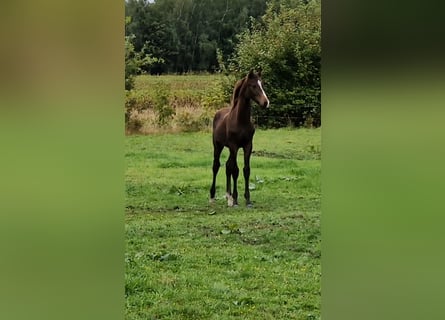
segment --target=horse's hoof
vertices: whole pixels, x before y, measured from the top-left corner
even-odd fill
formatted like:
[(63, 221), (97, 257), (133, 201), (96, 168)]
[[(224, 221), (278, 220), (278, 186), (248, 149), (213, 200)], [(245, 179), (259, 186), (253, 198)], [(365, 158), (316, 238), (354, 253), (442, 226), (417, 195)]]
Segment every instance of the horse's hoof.
[(253, 206), (253, 204), (251, 203), (247, 203), (246, 206), (248, 208), (252, 208)]
[(233, 207), (235, 203), (234, 204), (234, 200), (232, 196), (228, 196), (227, 201), (229, 207)]
[(215, 205), (215, 198), (210, 198), (209, 200), (209, 204), (213, 205), (214, 203)]

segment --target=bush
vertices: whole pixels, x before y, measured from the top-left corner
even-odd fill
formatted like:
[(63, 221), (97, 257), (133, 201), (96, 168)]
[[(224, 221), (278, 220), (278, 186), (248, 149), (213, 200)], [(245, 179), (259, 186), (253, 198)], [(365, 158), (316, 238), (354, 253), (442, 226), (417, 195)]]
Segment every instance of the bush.
[[(209, 88), (204, 92), (201, 98), (201, 105), (204, 109), (212, 112), (217, 110), (225, 106), (229, 102), (230, 98), (227, 98), (231, 93), (228, 96), (224, 89), (221, 81), (217, 81), (216, 83)], [(233, 83), (232, 85), (232, 91), (233, 89)]]
[(125, 121), (126, 131), (130, 133), (134, 133), (139, 132), (143, 125), (142, 121), (137, 118), (137, 114), (145, 110), (153, 108), (154, 104), (148, 92), (131, 90), (126, 92), (125, 103)]
[(131, 110), (125, 113), (125, 121), (126, 119), (125, 125), (126, 133), (139, 133), (141, 130), (143, 126), (143, 122), (138, 116), (138, 112), (136, 111)]
[(268, 111), (258, 108), (253, 108), (253, 115), (259, 124), (269, 127), (277, 127), (291, 124), (297, 126), (320, 126), (321, 103), (320, 64), (321, 60), (320, 39), (320, 2), (316, 0), (305, 4), (301, 3), (292, 8), (271, 3), (261, 21), (253, 21), (252, 31), (246, 30), (240, 37), (240, 42), (236, 49), (235, 55), (230, 64), (230, 68), (239, 78), (244, 76), (252, 67), (262, 66), (265, 90), (271, 102), (271, 107)]
[(153, 92), (153, 97), (154, 109), (157, 114), (157, 124), (162, 127), (168, 124), (174, 115), (175, 111), (173, 107), (169, 104), (170, 88), (167, 84), (162, 82), (158, 82), (155, 86), (155, 90)]
[(188, 132), (194, 132), (199, 131), (205, 129), (207, 125), (206, 121), (202, 118), (200, 113), (195, 109), (184, 109), (176, 113), (175, 117), (175, 121), (178, 127), (181, 131)]

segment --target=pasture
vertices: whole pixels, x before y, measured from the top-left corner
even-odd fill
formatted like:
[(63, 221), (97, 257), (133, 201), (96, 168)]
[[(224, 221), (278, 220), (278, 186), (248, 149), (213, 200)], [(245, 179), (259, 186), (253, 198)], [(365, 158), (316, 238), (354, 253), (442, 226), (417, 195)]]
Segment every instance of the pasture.
[[(213, 149), (210, 132), (126, 136), (125, 141), (125, 170), (126, 202), (125, 229), (126, 234), (125, 277), (126, 319), (320, 319), (321, 276), (320, 193), (321, 154), (321, 129), (256, 130), (251, 165), (250, 191), (253, 208), (246, 208), (241, 194), (238, 207), (228, 208), (225, 199), (225, 164), (229, 150), (224, 150), (221, 157), (222, 166), (217, 178), (216, 204), (212, 205), (208, 203), (212, 172)], [(238, 155), (238, 163), (242, 171), (242, 149)], [(237, 182), (242, 189), (243, 178)]]

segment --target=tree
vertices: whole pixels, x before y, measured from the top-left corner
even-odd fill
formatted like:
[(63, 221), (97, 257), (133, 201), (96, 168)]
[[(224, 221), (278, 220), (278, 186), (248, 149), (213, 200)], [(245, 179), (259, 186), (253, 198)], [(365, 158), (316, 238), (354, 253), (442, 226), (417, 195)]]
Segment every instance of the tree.
[(126, 15), (132, 17), (131, 23), (126, 27), (126, 36), (134, 34), (134, 50), (140, 52), (145, 45), (146, 52), (155, 57), (162, 57), (165, 63), (161, 64), (154, 63), (144, 70), (151, 73), (201, 71), (215, 71), (218, 65), (217, 61), (216, 50), (220, 50), (225, 60), (232, 54), (237, 41), (236, 35), (249, 26), (250, 16), (257, 17), (265, 13), (266, 5), (266, 0), (158, 0), (151, 2), (140, 0), (130, 0), (125, 3)]
[[(163, 59), (154, 57), (150, 54), (146, 53), (146, 47), (144, 46), (140, 52), (136, 52), (133, 42), (136, 37), (133, 34), (125, 36), (125, 89), (130, 91), (133, 87), (134, 83), (134, 76), (141, 72), (142, 68), (147, 67), (156, 63), (163, 63)], [(131, 22), (131, 17), (126, 17), (125, 23), (128, 24)]]
[(253, 66), (261, 66), (266, 83), (265, 87), (272, 104), (267, 114), (262, 110), (258, 109), (255, 114), (259, 123), (268, 126), (281, 126), (291, 123), (298, 126), (303, 125), (320, 125), (321, 103), (320, 64), (321, 60), (320, 38), (321, 20), (320, 4), (319, 0), (314, 0), (307, 3), (300, 1), (287, 1), (290, 5), (284, 5), (274, 1), (269, 3), (266, 13), (260, 21), (253, 21), (252, 31), (246, 30), (240, 36), (240, 44), (236, 47), (234, 57), (231, 63), (231, 70), (236, 72), (240, 76), (246, 74)]

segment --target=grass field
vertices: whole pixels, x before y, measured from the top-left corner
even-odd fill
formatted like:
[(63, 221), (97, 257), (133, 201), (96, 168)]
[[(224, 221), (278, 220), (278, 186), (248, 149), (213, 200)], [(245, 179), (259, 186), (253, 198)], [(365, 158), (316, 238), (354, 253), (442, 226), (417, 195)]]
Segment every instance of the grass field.
[[(224, 196), (225, 174), (222, 166), (217, 179), (217, 202), (212, 206), (208, 203), (212, 160), (211, 134), (203, 132), (126, 137), (126, 254), (125, 258), (126, 266), (126, 319), (320, 319), (321, 240), (320, 235), (320, 129), (281, 129), (277, 130), (257, 130), (254, 140), (254, 151), (251, 161), (251, 197), (255, 207), (247, 209), (241, 197), (239, 207), (228, 208)], [(229, 153), (225, 150), (221, 158), (223, 164)], [(237, 161), (241, 166), (242, 150)], [(238, 185), (242, 188), (242, 177)]]

